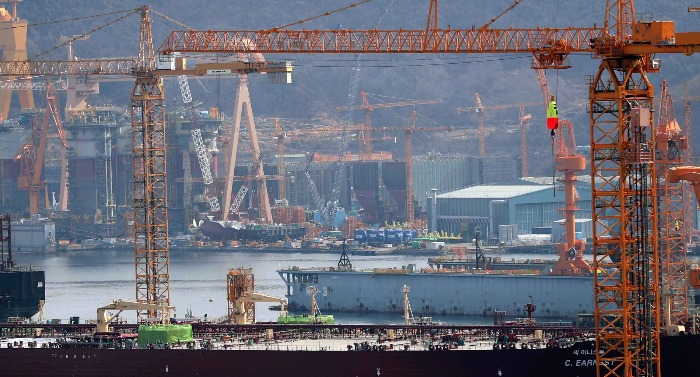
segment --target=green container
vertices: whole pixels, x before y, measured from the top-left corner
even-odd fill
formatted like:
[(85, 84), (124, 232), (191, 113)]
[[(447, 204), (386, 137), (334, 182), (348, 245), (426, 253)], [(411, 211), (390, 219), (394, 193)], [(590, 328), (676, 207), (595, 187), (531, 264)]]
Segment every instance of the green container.
[(191, 324), (158, 324), (156, 325), (140, 325), (138, 329), (138, 343), (140, 348), (146, 348), (150, 344), (171, 344), (180, 342), (183, 343), (193, 341), (193, 332)]
[(303, 315), (288, 315), (278, 317), (277, 323), (280, 324), (334, 324), (334, 319), (333, 315), (319, 315), (315, 316)]

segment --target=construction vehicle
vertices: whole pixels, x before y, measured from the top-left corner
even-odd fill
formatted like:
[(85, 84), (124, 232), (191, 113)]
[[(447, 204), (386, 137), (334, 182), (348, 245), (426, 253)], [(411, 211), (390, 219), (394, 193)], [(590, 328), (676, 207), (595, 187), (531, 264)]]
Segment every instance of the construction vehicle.
[[(170, 313), (175, 311), (175, 307), (168, 305), (164, 302), (154, 303), (147, 303), (117, 299), (111, 303), (97, 309), (97, 324), (96, 333), (104, 333), (109, 332), (109, 325), (123, 310), (138, 311), (142, 311), (159, 312), (160, 324), (166, 324), (170, 323)], [(107, 311), (116, 310), (115, 314), (109, 315)]]

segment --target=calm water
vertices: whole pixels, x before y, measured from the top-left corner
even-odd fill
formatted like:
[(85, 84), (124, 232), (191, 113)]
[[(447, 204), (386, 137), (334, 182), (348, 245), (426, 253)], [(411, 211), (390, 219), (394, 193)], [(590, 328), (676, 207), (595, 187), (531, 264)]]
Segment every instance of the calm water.
[[(171, 302), (176, 308), (178, 317), (183, 317), (189, 308), (196, 317), (221, 317), (227, 314), (227, 296), (226, 277), (229, 269), (241, 267), (252, 268), (255, 276), (256, 291), (278, 297), (284, 297), (285, 287), (276, 270), (281, 267), (297, 266), (302, 267), (328, 267), (337, 265), (339, 254), (224, 252), (206, 252), (174, 250), (170, 252)], [(119, 298), (131, 300), (135, 299), (135, 267), (133, 251), (127, 250), (106, 249), (45, 254), (14, 254), (15, 260), (22, 265), (32, 265), (46, 270), (46, 300), (44, 315), (46, 319), (61, 319), (65, 324), (70, 316), (79, 316), (81, 321), (95, 318), (97, 308)], [(351, 263), (358, 268), (371, 268), (394, 267), (413, 263), (420, 267), (427, 267), (427, 257), (394, 255), (380, 256), (351, 256)], [(336, 323), (401, 323), (401, 315), (364, 315), (335, 313)], [(269, 303), (258, 303), (256, 309), (257, 321), (275, 321), (279, 313), (268, 309)], [(492, 318), (436, 317), (434, 319), (454, 323), (491, 324)], [(553, 255), (537, 256), (508, 254), (500, 256), (510, 258), (553, 258)], [(130, 321), (135, 320), (135, 312), (124, 312), (121, 316)]]

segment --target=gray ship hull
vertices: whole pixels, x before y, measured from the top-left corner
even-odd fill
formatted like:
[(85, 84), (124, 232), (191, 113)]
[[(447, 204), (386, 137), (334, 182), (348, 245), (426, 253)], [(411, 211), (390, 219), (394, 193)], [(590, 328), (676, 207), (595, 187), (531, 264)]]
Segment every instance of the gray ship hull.
[(506, 311), (508, 316), (518, 317), (526, 315), (524, 305), (531, 302), (536, 304), (535, 317), (540, 318), (575, 318), (580, 314), (590, 314), (594, 311), (593, 277), (550, 276), (514, 274), (428, 273), (413, 273), (406, 270), (350, 271), (346, 272), (328, 269), (292, 269), (278, 271), (287, 286), (287, 295), (290, 311), (309, 311), (311, 299), (306, 287), (313, 285), (317, 287), (316, 301), (321, 312), (403, 313), (403, 298), (402, 289), (404, 285), (410, 286), (409, 301), (414, 315), (461, 315), (492, 316), (495, 310)]

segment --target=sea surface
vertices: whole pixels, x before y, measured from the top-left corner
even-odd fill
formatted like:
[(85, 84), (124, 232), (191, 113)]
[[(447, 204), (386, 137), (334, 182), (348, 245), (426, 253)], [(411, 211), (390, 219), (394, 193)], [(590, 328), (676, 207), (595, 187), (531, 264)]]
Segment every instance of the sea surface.
[[(219, 318), (227, 315), (227, 274), (230, 269), (242, 267), (253, 269), (256, 291), (284, 299), (285, 285), (276, 270), (290, 266), (307, 267), (329, 267), (338, 265), (339, 253), (278, 253), (180, 250), (170, 250), (170, 303), (176, 307), (176, 317), (181, 318), (189, 311), (196, 317)], [(81, 324), (87, 319), (96, 319), (96, 309), (116, 299), (134, 300), (136, 296), (135, 285), (135, 263), (133, 249), (102, 249), (41, 254), (16, 252), (13, 256), (19, 265), (31, 265), (45, 270), (46, 287), (45, 320), (59, 319), (66, 324), (70, 317), (79, 316)], [(353, 267), (362, 269), (399, 267), (413, 262), (418, 268), (427, 267), (427, 256), (386, 255), (376, 256), (357, 256), (349, 255)], [(334, 313), (336, 323), (346, 324), (369, 323), (402, 323), (401, 314), (370, 314)], [(493, 317), (474, 317), (434, 316), (434, 320), (444, 321), (449, 324), (493, 324)], [(271, 310), (268, 303), (257, 303), (256, 308), (256, 321), (276, 321), (280, 312)], [(496, 254), (504, 258), (526, 259), (530, 258), (553, 259), (557, 255)], [(135, 312), (123, 312), (120, 316), (130, 322), (136, 321)]]

